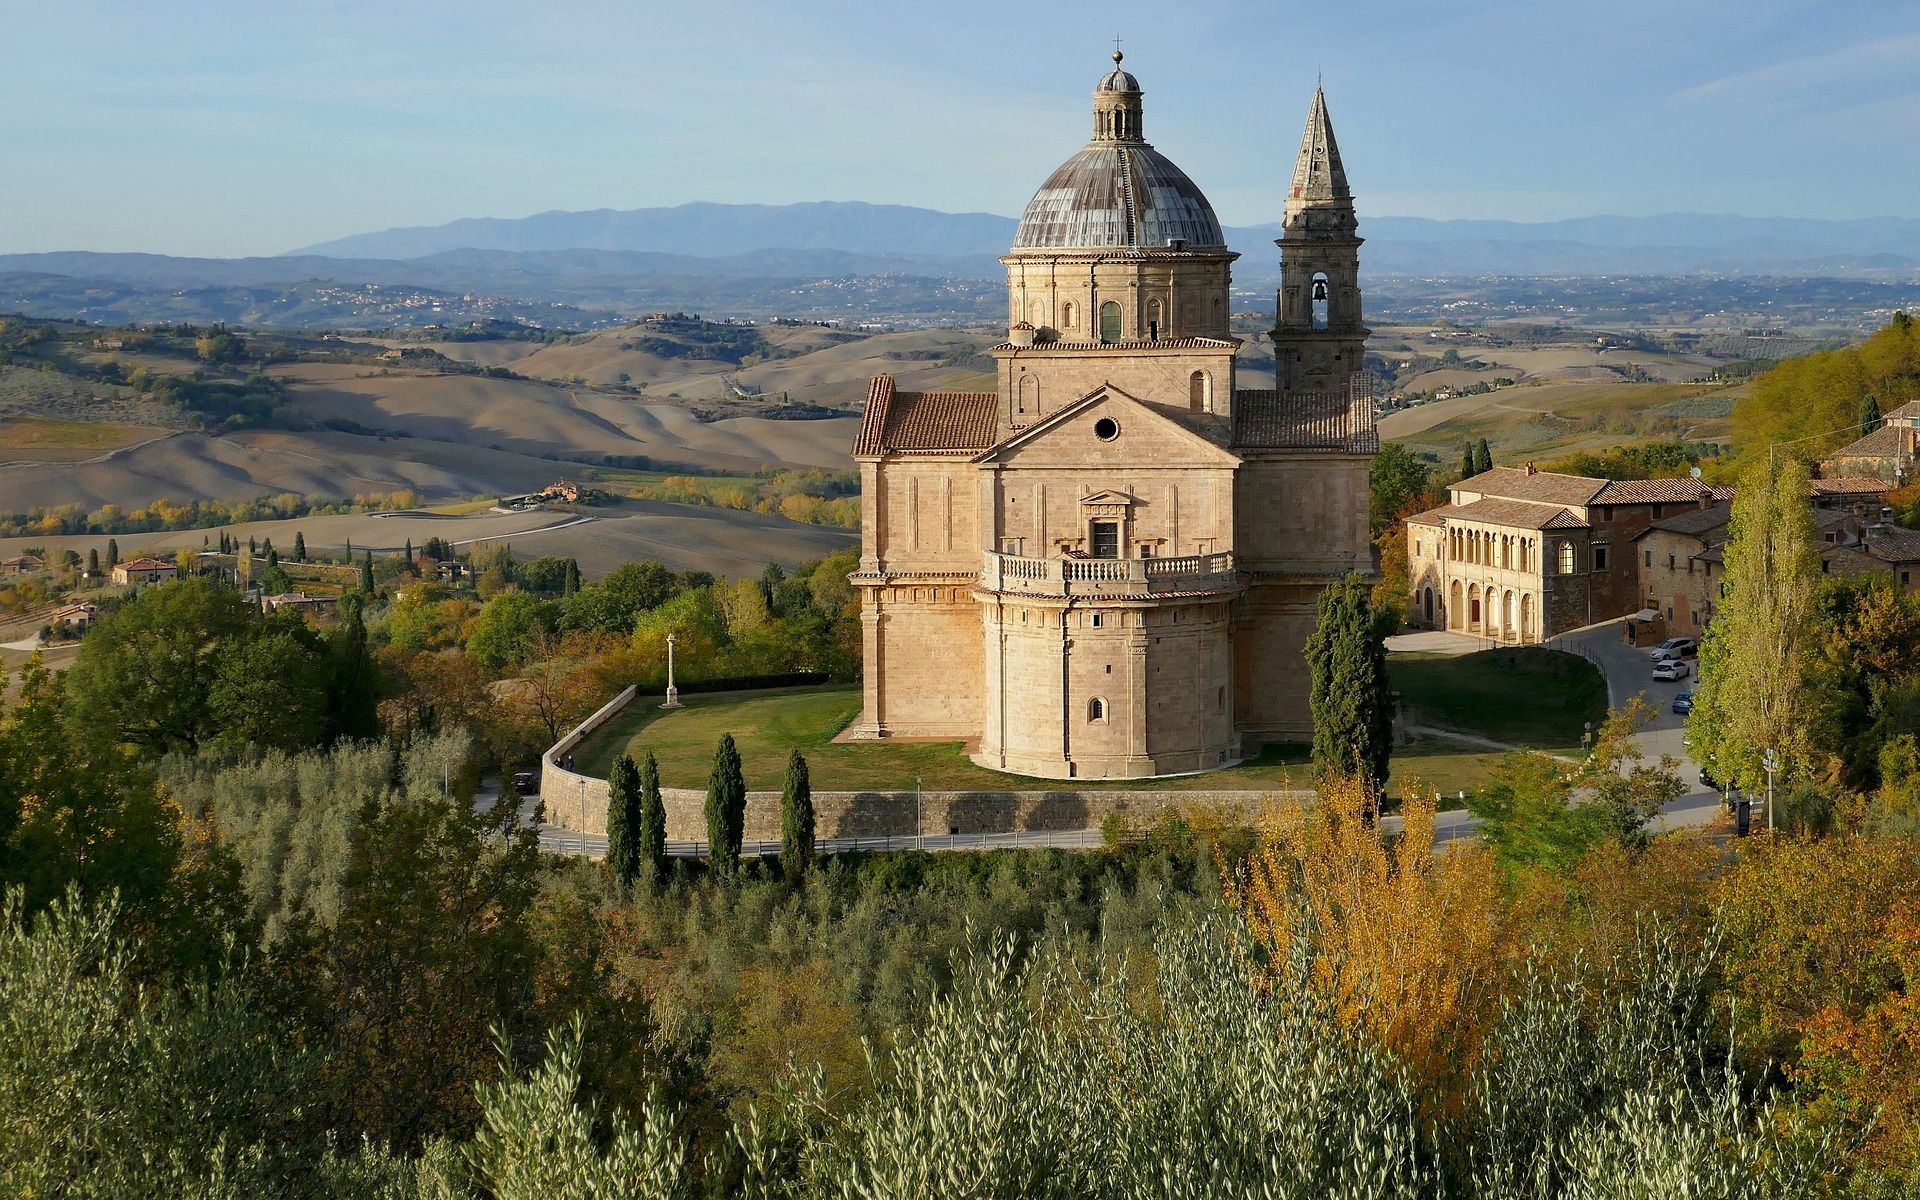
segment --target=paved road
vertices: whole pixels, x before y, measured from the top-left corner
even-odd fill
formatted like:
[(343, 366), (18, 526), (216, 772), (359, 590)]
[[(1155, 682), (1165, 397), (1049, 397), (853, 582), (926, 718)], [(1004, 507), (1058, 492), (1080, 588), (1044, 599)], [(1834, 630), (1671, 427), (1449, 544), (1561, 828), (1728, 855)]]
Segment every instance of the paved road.
[[(1689, 792), (1667, 808), (1655, 824), (1658, 829), (1699, 828), (1713, 823), (1723, 815), (1719, 794), (1698, 784), (1699, 766), (1690, 756), (1685, 740), (1686, 717), (1672, 712), (1672, 701), (1679, 692), (1692, 690), (1698, 681), (1692, 677), (1676, 683), (1654, 681), (1651, 676), (1652, 664), (1645, 649), (1626, 644), (1622, 619), (1556, 638), (1551, 644), (1589, 657), (1602, 669), (1609, 687), (1609, 703), (1616, 708), (1637, 695), (1656, 708), (1656, 719), (1636, 737), (1650, 762), (1668, 754), (1680, 762), (1679, 773)], [(1697, 667), (1697, 660), (1689, 660), (1690, 665)]]

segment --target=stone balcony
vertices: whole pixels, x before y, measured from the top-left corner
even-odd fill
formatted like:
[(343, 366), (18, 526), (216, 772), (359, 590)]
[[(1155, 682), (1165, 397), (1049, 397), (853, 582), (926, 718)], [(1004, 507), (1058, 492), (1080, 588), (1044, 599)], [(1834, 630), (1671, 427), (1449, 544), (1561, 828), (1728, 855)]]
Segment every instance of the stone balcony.
[(986, 551), (979, 583), (987, 591), (1036, 596), (1086, 598), (1150, 598), (1161, 595), (1238, 591), (1242, 584), (1230, 552), (1199, 555), (1118, 559), (1053, 557), (1039, 559)]

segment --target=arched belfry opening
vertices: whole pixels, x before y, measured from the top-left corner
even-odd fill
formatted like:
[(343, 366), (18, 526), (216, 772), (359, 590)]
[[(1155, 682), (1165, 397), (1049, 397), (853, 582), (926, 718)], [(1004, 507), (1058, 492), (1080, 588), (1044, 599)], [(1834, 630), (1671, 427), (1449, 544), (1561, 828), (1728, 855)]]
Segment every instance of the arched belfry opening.
[(1324, 330), (1328, 328), (1331, 309), (1331, 292), (1327, 275), (1323, 272), (1314, 275), (1311, 284), (1311, 328), (1315, 330)]
[(1196, 369), (1190, 376), (1189, 385), (1189, 399), (1191, 411), (1202, 412), (1211, 410), (1211, 382), (1207, 372)]

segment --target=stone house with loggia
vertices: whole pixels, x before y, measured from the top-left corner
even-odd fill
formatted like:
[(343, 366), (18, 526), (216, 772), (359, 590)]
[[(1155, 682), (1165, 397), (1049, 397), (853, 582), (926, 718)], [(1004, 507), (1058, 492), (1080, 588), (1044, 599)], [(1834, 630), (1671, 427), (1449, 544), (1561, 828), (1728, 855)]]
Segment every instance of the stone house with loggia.
[(862, 477), (862, 546), (853, 581), (861, 596), (864, 670), (863, 711), (843, 737), (963, 739), (976, 763), (1017, 774), (1070, 779), (1131, 778), (1216, 769), (1272, 740), (1303, 740), (1312, 733), (1304, 650), (1323, 588), (1349, 571), (1369, 571), (1368, 469), (1377, 446), (1371, 390), (1360, 373), (1364, 346), (1355, 207), (1322, 92), (1315, 93), (1285, 199), (1270, 387), (1241, 388), (1229, 316), (1232, 252), (1201, 189), (1144, 138), (1142, 90), (1119, 56), (1093, 92), (1093, 140), (1055, 171), (1028, 203), (1007, 256), (1007, 338), (992, 349), (998, 381), (994, 391), (905, 392), (887, 375), (872, 380), (853, 453)]

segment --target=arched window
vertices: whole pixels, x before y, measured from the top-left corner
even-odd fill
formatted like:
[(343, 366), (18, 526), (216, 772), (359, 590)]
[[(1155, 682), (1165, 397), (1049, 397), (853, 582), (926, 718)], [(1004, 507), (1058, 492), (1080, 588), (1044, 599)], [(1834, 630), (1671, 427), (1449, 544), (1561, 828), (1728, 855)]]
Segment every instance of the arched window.
[(1121, 340), (1122, 328), (1122, 315), (1120, 305), (1114, 301), (1107, 301), (1101, 304), (1099, 311), (1099, 340), (1104, 343), (1114, 343)]
[(1558, 567), (1559, 574), (1568, 575), (1575, 573), (1577, 560), (1575, 547), (1571, 542), (1563, 541), (1557, 545)]
[(1104, 699), (1096, 697), (1090, 700), (1088, 706), (1088, 721), (1093, 722), (1101, 722), (1105, 720), (1107, 715), (1107, 707)]
[(1064, 332), (1074, 329), (1074, 305), (1071, 301), (1061, 303), (1061, 328)]
[(1161, 303), (1157, 298), (1148, 300), (1147, 309), (1148, 333), (1149, 340), (1158, 340), (1163, 321)]
[(1210, 380), (1206, 372), (1197, 370), (1190, 375), (1190, 409), (1197, 412), (1206, 411), (1210, 408)]
[(1314, 276), (1311, 285), (1312, 329), (1327, 329), (1331, 309), (1330, 296), (1330, 284), (1325, 273), (1319, 273)]

